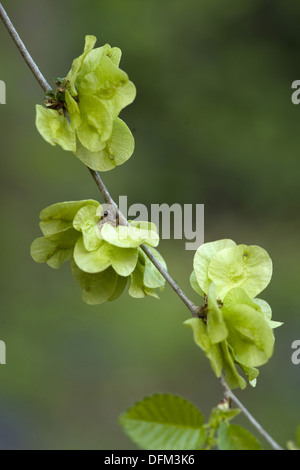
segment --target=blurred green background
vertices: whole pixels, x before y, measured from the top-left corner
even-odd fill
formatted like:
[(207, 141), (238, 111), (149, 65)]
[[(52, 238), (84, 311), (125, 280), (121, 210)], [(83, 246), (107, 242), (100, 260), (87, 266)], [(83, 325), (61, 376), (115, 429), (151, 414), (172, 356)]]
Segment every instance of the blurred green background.
[[(129, 203), (180, 203), (205, 204), (205, 241), (231, 237), (238, 243), (259, 244), (268, 251), (274, 262), (274, 276), (263, 297), (273, 306), (273, 319), (286, 322), (276, 333), (276, 346), (273, 358), (262, 368), (257, 388), (235, 393), (282, 446), (291, 438), (300, 419), (299, 389), (300, 367), (291, 363), (291, 342), (300, 338), (299, 297), (299, 222), (300, 108), (291, 103), (291, 83), (300, 77), (300, 2), (272, 0), (152, 0), (50, 1), (3, 2), (21, 36), (49, 82), (55, 77), (66, 75), (73, 59), (81, 53), (85, 34), (96, 34), (99, 46), (106, 42), (123, 50), (121, 66), (137, 86), (137, 99), (121, 115), (133, 131), (136, 141), (135, 154), (124, 166), (102, 176), (114, 198), (127, 194)], [(160, 299), (133, 300), (126, 293), (115, 302), (91, 308), (81, 301), (81, 294), (66, 264), (57, 272), (44, 265), (36, 265), (29, 256), (31, 241), (39, 235), (38, 214), (43, 207), (59, 201), (101, 197), (88, 171), (72, 154), (46, 144), (35, 129), (35, 104), (43, 102), (43, 94), (4, 27), (0, 23), (0, 77), (7, 85), (7, 105), (0, 105), (1, 179), (1, 296), (0, 337), (7, 345), (7, 365), (0, 366), (0, 449), (134, 449), (118, 424), (118, 415), (143, 396), (157, 392), (181, 394), (201, 408), (207, 418), (210, 410), (222, 398), (222, 391), (201, 351), (193, 344), (191, 331), (181, 325), (190, 313), (168, 286)], [(171, 274), (195, 303), (199, 301), (188, 283), (194, 252), (185, 251), (185, 240), (170, 241), (162, 240), (160, 250), (167, 262)], [(250, 424), (240, 417), (238, 421), (252, 431)]]

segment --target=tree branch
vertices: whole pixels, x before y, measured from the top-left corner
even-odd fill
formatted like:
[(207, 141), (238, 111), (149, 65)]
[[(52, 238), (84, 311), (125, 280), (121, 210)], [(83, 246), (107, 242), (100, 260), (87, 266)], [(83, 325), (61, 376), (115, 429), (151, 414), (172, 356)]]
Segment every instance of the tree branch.
[[(151, 252), (149, 248), (142, 243), (141, 248), (150, 260), (158, 270), (167, 282), (181, 299), (187, 307), (191, 312), (193, 317), (198, 318), (199, 308), (192, 302), (188, 298), (174, 280)], [(117, 213), (119, 217), (119, 219), (124, 225), (128, 225), (128, 222), (124, 215), (121, 213), (116, 203), (115, 203), (97, 171), (89, 169), (105, 201), (109, 204), (113, 206)]]
[(9, 18), (1, 3), (0, 4), (0, 17), (6, 27), (14, 42), (18, 48), (28, 66), (42, 88), (46, 92), (52, 89), (40, 71), (27, 49), (16, 30)]
[(265, 439), (271, 446), (274, 450), (283, 450), (276, 442), (262, 427), (257, 421), (245, 407), (233, 393), (229, 387), (228, 386), (223, 376), (221, 376), (220, 381), (223, 387), (224, 391), (224, 395), (226, 398), (230, 398), (247, 418), (249, 421), (254, 427)]
[[(9, 33), (29, 67), (31, 71), (44, 91), (46, 92), (52, 88), (50, 86), (32, 58), (9, 18), (1, 3), (0, 4), (0, 16)], [(188, 298), (169, 274), (145, 245), (141, 245), (141, 248), (176, 293), (191, 312), (194, 317), (198, 317), (199, 307), (194, 304)], [(221, 381), (226, 397), (230, 397), (241, 410), (256, 429), (269, 443), (274, 450), (283, 450), (262, 427), (235, 396), (226, 383), (225, 379), (222, 376)], [(114, 208), (119, 216), (119, 218), (123, 223), (127, 225), (128, 221), (120, 211), (103, 182), (98, 172), (88, 168), (102, 195), (106, 203), (111, 204)]]

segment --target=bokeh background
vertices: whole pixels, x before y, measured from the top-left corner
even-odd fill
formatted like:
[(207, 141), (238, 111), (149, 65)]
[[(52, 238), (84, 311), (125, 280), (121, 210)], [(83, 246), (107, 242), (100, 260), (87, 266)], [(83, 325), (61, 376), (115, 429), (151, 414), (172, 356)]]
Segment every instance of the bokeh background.
[[(300, 337), (299, 294), (299, 212), (300, 108), (291, 103), (291, 83), (300, 77), (300, 2), (279, 0), (148, 0), (57, 1), (17, 0), (3, 3), (42, 72), (51, 83), (54, 77), (66, 75), (73, 59), (81, 53), (85, 34), (96, 34), (99, 46), (107, 42), (123, 50), (122, 67), (137, 86), (137, 99), (121, 115), (133, 131), (136, 141), (136, 152), (126, 164), (103, 177), (113, 196), (127, 195), (129, 204), (176, 203), (205, 204), (205, 241), (231, 237), (238, 243), (262, 245), (274, 260), (274, 276), (263, 297), (273, 306), (273, 319), (286, 322), (276, 333), (276, 346), (273, 358), (262, 368), (257, 388), (235, 393), (281, 445), (293, 437), (300, 420), (300, 365), (291, 364), (292, 342)], [(7, 83), (7, 105), (0, 105), (1, 255), (1, 298), (0, 337), (7, 345), (7, 365), (0, 366), (0, 449), (135, 449), (118, 424), (118, 415), (143, 396), (158, 392), (168, 392), (181, 395), (194, 402), (208, 418), (210, 409), (222, 398), (222, 391), (201, 351), (193, 344), (191, 331), (181, 325), (190, 313), (167, 285), (158, 302), (154, 299), (134, 300), (125, 294), (115, 302), (96, 307), (86, 306), (66, 264), (58, 271), (32, 261), (29, 252), (31, 241), (39, 235), (38, 214), (43, 207), (59, 201), (101, 197), (88, 171), (72, 154), (46, 144), (35, 129), (35, 103), (42, 103), (43, 94), (2, 24), (0, 24), (0, 78)], [(185, 240), (162, 240), (160, 250), (167, 262), (171, 274), (195, 303), (199, 301), (188, 283), (194, 252), (185, 251)], [(242, 417), (236, 421), (253, 431)]]

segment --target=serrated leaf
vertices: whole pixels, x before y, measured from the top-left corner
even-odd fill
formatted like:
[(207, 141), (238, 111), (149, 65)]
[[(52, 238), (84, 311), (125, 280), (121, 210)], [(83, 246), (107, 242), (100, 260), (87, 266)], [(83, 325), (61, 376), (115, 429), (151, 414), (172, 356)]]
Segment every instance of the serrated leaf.
[(144, 449), (153, 450), (193, 450), (200, 449), (205, 441), (206, 433), (203, 425), (204, 421), (202, 413), (190, 402), (180, 397), (166, 394), (158, 394), (146, 398), (136, 404), (120, 417), (120, 422), (122, 427), (129, 436), (136, 444)]
[(235, 424), (228, 424), (224, 421), (219, 428), (218, 433), (218, 446), (219, 450), (262, 450), (261, 444), (259, 442), (251, 433), (242, 427)]
[(49, 143), (54, 146), (58, 144), (65, 150), (75, 152), (76, 150), (76, 138), (75, 133), (69, 124), (67, 120), (64, 115), (60, 114), (58, 110), (44, 108), (44, 107), (40, 105), (36, 105), (36, 126), (39, 132), (45, 140)]

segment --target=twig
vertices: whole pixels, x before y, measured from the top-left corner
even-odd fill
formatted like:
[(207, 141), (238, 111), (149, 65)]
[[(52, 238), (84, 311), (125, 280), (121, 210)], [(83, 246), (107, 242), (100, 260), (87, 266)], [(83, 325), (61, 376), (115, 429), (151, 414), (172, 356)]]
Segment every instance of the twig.
[[(1, 3), (0, 4), (0, 16), (9, 33), (41, 87), (46, 92), (52, 88), (50, 86), (42, 74), (23, 43), (8, 16)], [(181, 299), (191, 312), (194, 317), (198, 317), (199, 309), (196, 305), (191, 302), (177, 284), (145, 245), (140, 245), (144, 252), (162, 275), (175, 292)], [(248, 411), (240, 401), (234, 395), (222, 377), (221, 381), (226, 397), (230, 397), (241, 410), (252, 424), (262, 436), (264, 436), (274, 450), (283, 450), (269, 435)], [(110, 204), (115, 208), (120, 220), (122, 220), (124, 224), (128, 224), (128, 221), (120, 211), (103, 182), (98, 172), (88, 168), (102, 195), (106, 203)]]
[[(141, 248), (149, 259), (155, 266), (167, 282), (181, 299), (191, 312), (193, 317), (198, 317), (199, 307), (192, 302), (188, 298), (174, 280), (151, 252), (149, 248), (142, 243)], [(119, 217), (119, 219), (124, 225), (128, 225), (128, 222), (124, 215), (122, 214), (114, 200), (112, 198), (110, 194), (102, 180), (98, 172), (93, 170), (89, 169), (105, 201), (109, 204), (113, 206), (117, 213)]]
[(220, 381), (224, 390), (224, 395), (226, 398), (230, 398), (238, 407), (241, 411), (247, 418), (256, 429), (265, 439), (271, 446), (274, 450), (283, 450), (281, 446), (268, 434), (251, 414), (240, 401), (233, 393), (227, 384), (223, 376), (221, 376)]
[(2, 20), (13, 40), (33, 74), (44, 91), (46, 92), (51, 89), (50, 85), (48, 83), (45, 78), (41, 73), (38, 67), (34, 61), (31, 56), (12, 23), (9, 18), (1, 3), (0, 4), (0, 16)]

